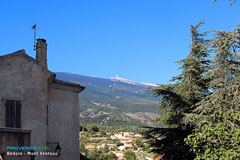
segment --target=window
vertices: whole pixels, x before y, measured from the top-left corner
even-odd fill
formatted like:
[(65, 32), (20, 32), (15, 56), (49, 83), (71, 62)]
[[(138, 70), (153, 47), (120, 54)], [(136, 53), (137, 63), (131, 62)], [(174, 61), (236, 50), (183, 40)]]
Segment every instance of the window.
[(6, 108), (5, 113), (5, 126), (8, 127), (17, 128), (21, 128), (21, 101), (6, 100), (5, 103)]

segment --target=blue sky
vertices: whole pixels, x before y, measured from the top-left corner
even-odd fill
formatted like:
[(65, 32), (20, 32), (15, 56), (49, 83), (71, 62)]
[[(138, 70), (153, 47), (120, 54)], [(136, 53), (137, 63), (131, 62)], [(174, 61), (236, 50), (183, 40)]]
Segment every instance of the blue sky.
[(209, 0), (174, 0), (170, 1), (166, 0), (67, 0), (42, 0), (40, 1), (28, 0), (21, 1), (17, 0), (0, 0), (0, 18), (1, 22), (0, 29), (0, 55), (7, 54), (24, 48), (30, 56), (35, 57), (35, 53), (33, 50), (33, 30), (30, 29), (32, 25), (37, 24), (37, 38), (46, 38), (48, 45), (48, 65), (50, 70), (56, 72), (67, 72), (104, 78), (113, 77), (117, 74), (121, 77), (139, 82), (158, 83), (167, 83), (170, 78), (179, 74), (178, 67), (174, 62), (184, 58), (189, 54), (190, 36), (189, 28), (192, 23), (194, 25), (205, 18), (205, 25), (201, 27), (201, 31), (212, 30), (231, 30), (240, 23), (240, 1), (230, 7), (228, 0), (220, 0), (214, 4)]

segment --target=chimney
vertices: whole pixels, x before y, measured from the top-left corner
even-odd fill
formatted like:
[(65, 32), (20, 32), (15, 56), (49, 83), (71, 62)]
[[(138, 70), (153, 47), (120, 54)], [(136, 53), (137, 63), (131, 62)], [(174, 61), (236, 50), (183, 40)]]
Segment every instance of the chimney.
[(45, 66), (46, 68), (47, 66), (47, 44), (45, 39), (37, 39), (36, 54), (36, 61), (37, 59), (40, 63), (41, 64)]

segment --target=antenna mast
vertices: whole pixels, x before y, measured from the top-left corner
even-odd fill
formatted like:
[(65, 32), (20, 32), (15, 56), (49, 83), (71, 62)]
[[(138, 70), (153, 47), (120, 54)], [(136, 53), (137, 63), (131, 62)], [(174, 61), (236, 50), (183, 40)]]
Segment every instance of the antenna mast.
[(32, 26), (32, 28), (34, 31), (34, 52), (36, 49), (36, 24)]

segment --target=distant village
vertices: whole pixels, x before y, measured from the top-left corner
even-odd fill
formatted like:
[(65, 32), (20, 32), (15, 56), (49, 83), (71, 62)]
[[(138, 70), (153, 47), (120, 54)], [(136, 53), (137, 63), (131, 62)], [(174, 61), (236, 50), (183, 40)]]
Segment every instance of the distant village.
[[(127, 151), (131, 151), (136, 154), (136, 159), (139, 160), (159, 160), (163, 157), (152, 154), (150, 151), (152, 149), (148, 142), (151, 140), (144, 139), (144, 138), (141, 134), (137, 133), (129, 132), (119, 132), (114, 134), (108, 133), (107, 132), (105, 136), (101, 136), (100, 133), (99, 133), (92, 135), (87, 134), (86, 131), (81, 131), (79, 134), (79, 139), (80, 137), (82, 141), (84, 137), (85, 138), (88, 138), (89, 142), (84, 145), (84, 149), (89, 152), (96, 152), (99, 150), (107, 150), (109, 154), (111, 152), (116, 155), (117, 159), (118, 160), (127, 160), (124, 156), (125, 152)], [(80, 148), (80, 153), (81, 151), (81, 146)], [(84, 154), (86, 153), (81, 153)]]

